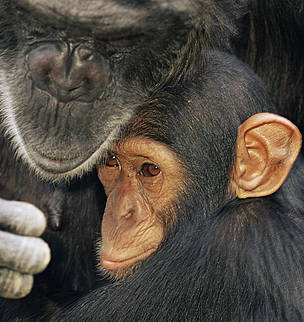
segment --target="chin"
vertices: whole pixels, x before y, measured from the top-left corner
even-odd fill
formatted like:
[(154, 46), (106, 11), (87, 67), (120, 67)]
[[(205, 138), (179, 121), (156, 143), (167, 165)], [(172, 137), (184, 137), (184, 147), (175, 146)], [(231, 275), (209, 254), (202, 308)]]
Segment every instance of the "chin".
[(134, 272), (138, 270), (138, 269), (141, 265), (143, 261), (139, 261), (131, 265), (115, 270), (109, 270), (105, 268), (100, 265), (99, 268), (99, 270), (103, 276), (109, 278), (114, 281), (121, 280), (122, 280), (133, 274)]
[(102, 241), (103, 240), (99, 239), (96, 244), (96, 256), (98, 260), (97, 268), (100, 274), (104, 277), (106, 277), (113, 281), (122, 280), (131, 275), (136, 271), (137, 271), (144, 261), (145, 260), (140, 260), (132, 264), (126, 266), (122, 268), (115, 270), (110, 270), (103, 267), (100, 263), (100, 258), (102, 247)]

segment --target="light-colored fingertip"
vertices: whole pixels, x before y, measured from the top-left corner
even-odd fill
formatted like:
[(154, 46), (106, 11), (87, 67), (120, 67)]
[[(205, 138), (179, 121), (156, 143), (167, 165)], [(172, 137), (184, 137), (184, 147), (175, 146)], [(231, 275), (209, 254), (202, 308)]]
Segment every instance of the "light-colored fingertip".
[(28, 274), (23, 274), (12, 270), (1, 268), (0, 271), (0, 296), (5, 298), (12, 299), (20, 299), (26, 296), (31, 292), (33, 285), (33, 276)]

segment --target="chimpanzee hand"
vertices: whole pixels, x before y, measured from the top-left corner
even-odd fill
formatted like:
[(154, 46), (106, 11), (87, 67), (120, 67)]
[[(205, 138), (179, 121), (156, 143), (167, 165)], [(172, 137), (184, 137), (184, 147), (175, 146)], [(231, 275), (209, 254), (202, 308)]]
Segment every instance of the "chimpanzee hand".
[(44, 270), (50, 261), (50, 250), (48, 244), (38, 237), (42, 234), (46, 227), (46, 220), (42, 212), (37, 208), (29, 203), (13, 201), (8, 201), (0, 199), (0, 290), (0, 296), (8, 298), (20, 298), (25, 296), (31, 291), (33, 283), (33, 275), (38, 273)]

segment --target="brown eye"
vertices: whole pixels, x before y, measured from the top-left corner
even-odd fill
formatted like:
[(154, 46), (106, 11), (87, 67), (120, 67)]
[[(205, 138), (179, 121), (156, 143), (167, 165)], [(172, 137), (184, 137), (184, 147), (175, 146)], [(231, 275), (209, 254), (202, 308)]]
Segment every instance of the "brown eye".
[(156, 165), (152, 164), (151, 164), (146, 163), (142, 165), (141, 171), (141, 175), (143, 175), (145, 177), (153, 177), (158, 175), (161, 171)]
[(109, 156), (108, 156), (105, 163), (107, 167), (112, 167), (116, 168), (120, 166), (119, 165), (117, 158), (115, 157), (117, 156), (111, 155)]

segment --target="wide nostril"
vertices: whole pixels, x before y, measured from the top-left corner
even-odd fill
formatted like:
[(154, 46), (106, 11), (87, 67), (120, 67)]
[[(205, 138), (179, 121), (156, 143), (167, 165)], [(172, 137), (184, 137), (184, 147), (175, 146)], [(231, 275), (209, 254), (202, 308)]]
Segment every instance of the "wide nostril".
[(51, 74), (54, 69), (62, 69), (63, 62), (61, 57), (62, 53), (54, 44), (50, 44), (48, 45), (42, 45), (37, 47), (30, 52), (28, 56), (28, 63), (29, 69), (31, 73), (31, 76), (36, 86), (42, 89), (47, 89), (49, 85), (50, 79)]

